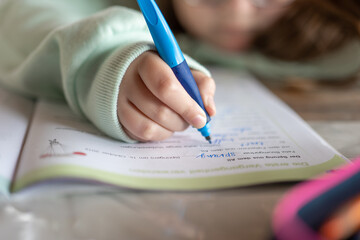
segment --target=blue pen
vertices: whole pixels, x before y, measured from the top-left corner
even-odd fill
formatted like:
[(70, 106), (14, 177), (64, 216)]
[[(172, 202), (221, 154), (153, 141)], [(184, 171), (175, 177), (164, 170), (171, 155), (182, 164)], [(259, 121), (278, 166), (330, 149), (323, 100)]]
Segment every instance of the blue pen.
[(206, 113), (207, 121), (205, 126), (199, 130), (204, 137), (211, 143), (210, 130), (209, 125), (210, 117), (205, 108), (197, 85), (177, 42), (172, 32), (160, 10), (154, 0), (137, 0), (139, 6), (144, 16), (158, 52), (160, 56), (171, 68), (179, 81), (187, 92), (199, 105)]

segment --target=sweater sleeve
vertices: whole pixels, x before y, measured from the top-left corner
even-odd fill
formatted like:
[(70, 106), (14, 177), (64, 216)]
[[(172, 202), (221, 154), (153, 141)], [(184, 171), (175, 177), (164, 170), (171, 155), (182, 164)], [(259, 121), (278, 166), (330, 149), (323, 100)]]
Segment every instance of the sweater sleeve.
[[(119, 122), (117, 114), (117, 100), (121, 81), (129, 65), (140, 55), (146, 51), (154, 49), (151, 38), (141, 13), (125, 7), (108, 7), (104, 1), (94, 1), (80, 0), (76, 1), (66, 0), (59, 1), (45, 0), (8, 0), (0, 5), (0, 52), (5, 53), (0, 55), (0, 83), (4, 86), (25, 95), (35, 98), (42, 98), (61, 99), (65, 100), (74, 112), (85, 117), (107, 135), (126, 142), (134, 142), (124, 132)], [(208, 73), (201, 65), (188, 58), (190, 67)]]

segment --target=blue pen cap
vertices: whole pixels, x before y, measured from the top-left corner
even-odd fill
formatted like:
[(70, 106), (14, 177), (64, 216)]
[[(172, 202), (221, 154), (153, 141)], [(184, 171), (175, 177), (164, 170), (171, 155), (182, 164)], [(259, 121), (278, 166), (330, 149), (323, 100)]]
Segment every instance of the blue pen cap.
[(138, 3), (141, 10), (142, 11), (155, 44), (161, 58), (172, 68), (178, 65), (184, 61), (184, 57), (176, 40), (172, 32), (160, 10), (154, 0), (137, 0)]

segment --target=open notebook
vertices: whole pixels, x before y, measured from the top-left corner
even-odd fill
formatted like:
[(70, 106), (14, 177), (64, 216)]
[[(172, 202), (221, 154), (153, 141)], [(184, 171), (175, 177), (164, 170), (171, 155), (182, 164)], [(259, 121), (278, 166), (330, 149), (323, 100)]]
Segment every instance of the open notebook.
[(64, 103), (41, 101), (35, 103), (1, 90), (0, 95), (0, 183), (3, 192), (17, 191), (34, 183), (51, 179), (69, 179), (104, 183), (133, 188), (168, 190), (192, 190), (224, 188), (272, 182), (300, 180), (310, 178), (349, 161), (331, 147), (286, 105), (250, 76), (239, 72), (232, 72), (222, 69), (213, 69), (212, 73), (217, 85), (215, 100), (217, 105), (217, 115), (212, 119), (211, 126), (213, 143), (209, 144), (196, 129), (190, 128), (183, 132), (174, 134), (173, 138), (160, 142), (127, 144), (106, 137), (88, 122), (74, 115)]

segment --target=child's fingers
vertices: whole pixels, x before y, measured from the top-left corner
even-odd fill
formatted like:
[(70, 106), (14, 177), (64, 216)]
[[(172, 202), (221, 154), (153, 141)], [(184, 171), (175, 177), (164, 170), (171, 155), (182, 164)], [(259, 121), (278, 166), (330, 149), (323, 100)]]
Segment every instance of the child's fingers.
[(134, 84), (134, 88), (128, 92), (128, 100), (135, 105), (137, 109), (139, 109), (142, 113), (155, 122), (165, 128), (173, 132), (177, 131), (181, 131), (185, 130), (188, 126), (187, 122), (185, 122), (183, 118), (164, 104), (158, 99), (147, 89), (145, 85), (139, 77), (133, 79)]
[(205, 113), (201, 108), (190, 96), (181, 85), (169, 66), (156, 54), (152, 53), (147, 55), (144, 59), (143, 57), (138, 70), (140, 76), (147, 87), (152, 93), (155, 96), (161, 101), (185, 119), (185, 121), (196, 128), (202, 128), (206, 123), (206, 117)]
[(216, 87), (215, 82), (212, 78), (207, 76), (203, 73), (199, 71), (192, 71), (195, 80), (199, 88), (201, 96), (203, 100), (205, 107), (207, 111), (210, 116), (214, 116), (216, 113), (216, 108), (214, 100), (214, 98)]
[(160, 141), (172, 136), (173, 132), (166, 129), (154, 122), (137, 109), (133, 104), (129, 102), (128, 104), (121, 104), (118, 109), (118, 113), (121, 118), (121, 122), (127, 134), (133, 139), (144, 142), (149, 141)]

